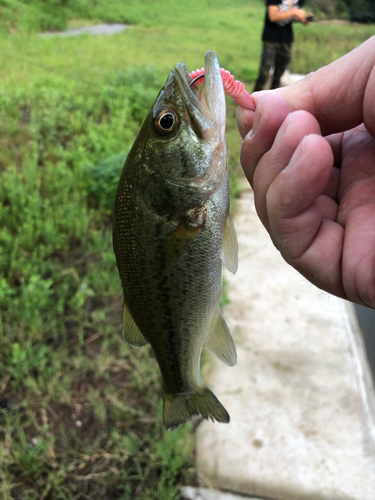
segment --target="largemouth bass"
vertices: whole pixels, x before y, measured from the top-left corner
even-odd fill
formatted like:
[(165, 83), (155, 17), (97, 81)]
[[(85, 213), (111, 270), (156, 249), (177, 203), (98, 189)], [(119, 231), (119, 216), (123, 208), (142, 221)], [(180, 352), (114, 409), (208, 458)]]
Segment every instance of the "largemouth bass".
[(236, 349), (219, 306), (222, 289), (222, 263), (234, 274), (237, 269), (237, 242), (234, 228), (229, 213), (229, 185), (226, 161), (227, 155), (225, 131), (225, 97), (218, 59), (212, 51), (205, 54), (205, 77), (202, 89), (193, 83), (184, 63), (178, 63), (169, 76), (144, 122), (123, 168), (116, 195), (113, 232), (114, 248), (124, 293), (123, 330), (126, 341), (133, 346), (151, 344), (163, 377), (163, 418), (166, 428), (170, 430), (198, 415), (221, 422), (230, 422), (228, 413), (211, 391), (204, 385), (200, 373), (200, 357), (203, 346), (229, 366), (236, 364)]

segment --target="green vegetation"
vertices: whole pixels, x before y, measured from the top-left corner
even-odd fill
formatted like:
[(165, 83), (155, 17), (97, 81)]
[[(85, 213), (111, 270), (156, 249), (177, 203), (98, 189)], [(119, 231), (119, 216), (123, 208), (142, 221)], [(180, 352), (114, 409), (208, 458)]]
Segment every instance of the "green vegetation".
[(364, 23), (371, 23), (375, 22), (375, 4), (374, 0), (343, 0), (349, 12), (350, 17), (351, 21), (359, 22)]
[(167, 435), (161, 424), (160, 381), (155, 363), (147, 350), (130, 350), (120, 335), (122, 298), (111, 242), (110, 217), (117, 183), (125, 155), (141, 122), (139, 102), (151, 103), (162, 82), (156, 70), (145, 67), (120, 72), (89, 93), (76, 83), (61, 83), (48, 76), (24, 88), (4, 89), (0, 92), (1, 126), (0, 244), (1, 248), (0, 279), (0, 361), (2, 414), (0, 424), (3, 440), (0, 451), (2, 469), (0, 473), (3, 498), (81, 498), (135, 498), (174, 498), (182, 467), (187, 474), (192, 447), (188, 428)]
[(335, 21), (322, 21), (320, 22), (312, 23), (307, 27), (300, 25), (295, 26), (295, 34), (296, 42), (293, 46), (293, 60), (290, 69), (296, 73), (305, 74), (315, 70), (341, 57), (372, 36), (374, 32), (374, 25), (351, 24), (347, 22)]
[(329, 16), (329, 18), (336, 18), (349, 20), (353, 22), (368, 23), (375, 23), (375, 4), (374, 0), (310, 0), (308, 2), (311, 6), (313, 11), (320, 16)]
[[(92, 2), (88, 0), (45, 1), (0, 0), (0, 81), (0, 348), (0, 496), (5, 499), (151, 499), (174, 500), (180, 498), (178, 485), (193, 478), (193, 437), (191, 424), (168, 434), (161, 425), (161, 383), (155, 360), (148, 349), (129, 349), (120, 332), (122, 295), (111, 242), (111, 214), (118, 177), (125, 158), (144, 117), (173, 66), (181, 59), (192, 69), (203, 66), (205, 50), (212, 49), (219, 55), (221, 64), (251, 88), (258, 66), (264, 9), (262, 1), (222, 0), (184, 3), (167, 0), (132, 1)], [(372, 27), (314, 23), (307, 28), (297, 26), (293, 71), (308, 72), (335, 59), (371, 35)], [(123, 33), (109, 37), (40, 38), (34, 32), (89, 24), (97, 21), (137, 23)], [(228, 140), (232, 195), (239, 191), (239, 138), (235, 121), (236, 108), (228, 98)]]

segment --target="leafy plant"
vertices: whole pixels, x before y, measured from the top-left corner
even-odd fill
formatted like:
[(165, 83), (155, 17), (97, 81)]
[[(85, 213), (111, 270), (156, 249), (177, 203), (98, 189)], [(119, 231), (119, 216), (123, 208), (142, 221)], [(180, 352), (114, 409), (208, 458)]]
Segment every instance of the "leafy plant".
[(100, 161), (97, 165), (87, 166), (83, 166), (83, 174), (86, 179), (86, 186), (87, 192), (94, 206), (102, 208), (111, 212), (113, 211), (115, 196), (120, 175), (127, 155), (123, 154), (115, 155)]

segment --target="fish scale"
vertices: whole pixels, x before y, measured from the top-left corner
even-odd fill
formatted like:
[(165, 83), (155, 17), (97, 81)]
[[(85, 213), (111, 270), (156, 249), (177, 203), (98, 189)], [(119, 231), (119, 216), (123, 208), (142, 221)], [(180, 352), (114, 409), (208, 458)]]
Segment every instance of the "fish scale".
[(236, 238), (229, 214), (229, 185), (226, 160), (225, 119), (225, 99), (218, 61), (214, 53), (209, 51), (206, 55), (206, 78), (202, 90), (190, 88), (191, 78), (185, 66), (180, 63), (173, 70), (151, 109), (127, 158), (119, 183), (116, 198), (113, 229), (114, 249), (124, 292), (123, 332), (128, 343), (135, 346), (151, 344), (163, 378), (164, 425), (171, 430), (196, 415), (222, 422), (229, 422), (229, 415), (201, 378), (199, 366), (202, 347), (206, 347), (228, 365), (236, 363), (235, 347), (219, 307), (222, 285), (222, 259), (233, 272), (237, 268)]

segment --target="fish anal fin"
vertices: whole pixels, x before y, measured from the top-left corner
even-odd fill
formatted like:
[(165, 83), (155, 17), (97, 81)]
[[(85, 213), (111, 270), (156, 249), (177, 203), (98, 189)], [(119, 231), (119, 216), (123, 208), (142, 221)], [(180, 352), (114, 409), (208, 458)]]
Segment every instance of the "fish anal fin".
[(148, 342), (143, 335), (136, 324), (134, 319), (125, 301), (124, 302), (122, 322), (122, 329), (126, 342), (130, 345), (136, 347), (140, 347), (146, 345)]
[(229, 366), (234, 366), (237, 361), (237, 357), (235, 345), (230, 333), (227, 325), (220, 309), (219, 309), (217, 315), (213, 321), (211, 330), (207, 339), (204, 344), (204, 347), (208, 349), (215, 356)]
[(224, 227), (223, 236), (223, 244), (222, 259), (225, 266), (232, 274), (236, 274), (238, 267), (238, 246), (236, 233), (234, 225), (232, 219), (228, 213)]
[(167, 430), (172, 430), (190, 420), (193, 416), (200, 415), (204, 418), (215, 420), (222, 423), (228, 423), (230, 419), (229, 415), (225, 409), (209, 388), (203, 386), (187, 394), (174, 394), (168, 393), (164, 386), (163, 393), (163, 421)]

